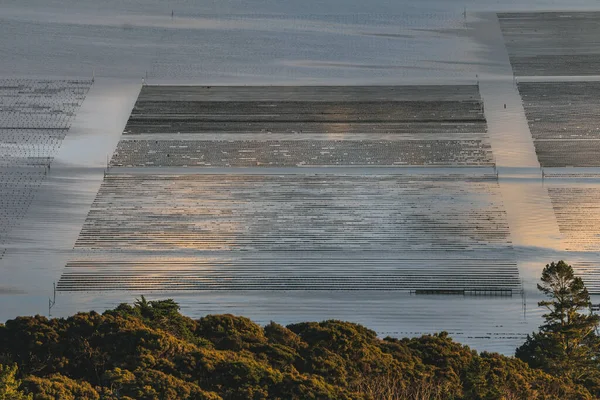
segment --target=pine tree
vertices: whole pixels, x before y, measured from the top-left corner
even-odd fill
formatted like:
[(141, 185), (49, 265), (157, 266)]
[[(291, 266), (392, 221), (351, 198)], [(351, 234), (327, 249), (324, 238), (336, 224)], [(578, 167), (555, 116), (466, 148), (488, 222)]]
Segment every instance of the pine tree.
[(516, 356), (535, 368), (540, 368), (552, 374), (565, 377), (577, 382), (597, 380), (600, 373), (598, 355), (600, 343), (597, 333), (600, 317), (590, 312), (591, 306), (590, 296), (581, 278), (574, 276), (573, 268), (563, 261), (546, 265), (542, 273), (541, 283), (536, 287), (550, 299), (538, 303), (539, 307), (544, 307), (548, 312), (543, 315), (544, 324), (540, 326), (539, 331), (529, 336), (524, 344), (516, 350)]

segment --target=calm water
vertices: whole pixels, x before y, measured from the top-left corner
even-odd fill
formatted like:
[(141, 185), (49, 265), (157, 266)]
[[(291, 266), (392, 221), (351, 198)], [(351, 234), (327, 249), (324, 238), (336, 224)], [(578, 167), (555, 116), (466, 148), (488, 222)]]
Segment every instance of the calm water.
[[(377, 0), (373, 2), (332, 0), (328, 1), (166, 1), (28, 1), (27, 5), (15, 0), (3, 0), (0, 6), (0, 46), (3, 56), (0, 68), (1, 76), (91, 76), (94, 69), (97, 76), (141, 79), (147, 72), (151, 82), (164, 81), (241, 84), (326, 82), (330, 84), (393, 83), (401, 79), (473, 79), (479, 65), (490, 61), (480, 58), (479, 47), (465, 29), (464, 11), (556, 9), (565, 8), (565, 3), (557, 0), (501, 1), (490, 0), (396, 1)], [(595, 6), (595, 1), (571, 1), (568, 9), (584, 9)]]

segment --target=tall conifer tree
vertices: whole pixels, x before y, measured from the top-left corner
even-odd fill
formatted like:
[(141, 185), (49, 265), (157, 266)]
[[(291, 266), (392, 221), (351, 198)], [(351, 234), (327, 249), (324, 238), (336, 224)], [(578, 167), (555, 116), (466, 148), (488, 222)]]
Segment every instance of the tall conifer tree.
[(589, 294), (581, 278), (575, 277), (573, 268), (563, 261), (546, 265), (542, 273), (541, 282), (536, 287), (549, 298), (538, 303), (539, 307), (544, 307), (548, 312), (543, 315), (544, 321), (537, 332), (528, 337), (525, 343), (517, 349), (516, 356), (536, 368), (540, 368), (552, 374), (565, 377), (577, 382), (597, 380), (600, 375), (598, 352), (600, 348), (600, 343), (597, 333), (600, 320), (599, 316), (591, 313), (591, 303)]

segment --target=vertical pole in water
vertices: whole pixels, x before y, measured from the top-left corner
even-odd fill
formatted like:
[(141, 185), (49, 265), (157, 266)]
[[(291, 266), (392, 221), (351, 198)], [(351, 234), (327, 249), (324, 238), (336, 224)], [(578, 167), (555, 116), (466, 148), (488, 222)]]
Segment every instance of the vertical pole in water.
[(527, 304), (526, 297), (525, 289), (523, 287), (523, 296), (524, 312), (524, 318), (526, 319)]
[(542, 166), (541, 170), (542, 168), (542, 185), (544, 185), (545, 175), (545, 174)]
[(526, 296), (524, 284), (524, 281), (525, 280), (521, 279), (522, 291), (522, 299), (523, 315), (525, 320), (526, 318), (526, 305), (527, 307), (526, 300)]
[(48, 298), (48, 307), (49, 309), (48, 316), (51, 317), (51, 310), (54, 305), (55, 305), (56, 301), (56, 284), (57, 283), (53, 282), (53, 299)]
[(92, 84), (94, 83), (95, 79), (95, 68), (93, 68), (92, 79)]

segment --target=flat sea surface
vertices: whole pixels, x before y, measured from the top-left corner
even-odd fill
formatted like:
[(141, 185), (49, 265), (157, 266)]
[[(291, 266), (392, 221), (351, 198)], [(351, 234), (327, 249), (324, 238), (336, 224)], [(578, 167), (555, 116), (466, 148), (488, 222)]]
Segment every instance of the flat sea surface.
[(308, 84), (316, 82), (330, 84), (394, 83), (401, 79), (475, 78), (479, 64), (492, 62), (482, 57), (481, 48), (467, 30), (464, 15), (478, 11), (523, 11), (565, 9), (574, 10), (595, 7), (595, 1), (532, 1), (453, 0), (431, 1), (342, 1), (338, 0), (278, 1), (154, 1), (55, 1), (29, 1), (3, 0), (0, 4), (0, 47), (2, 54), (0, 74), (4, 76), (89, 77), (94, 69), (97, 76), (140, 79), (148, 74), (151, 81), (176, 80), (180, 83), (215, 84)]

